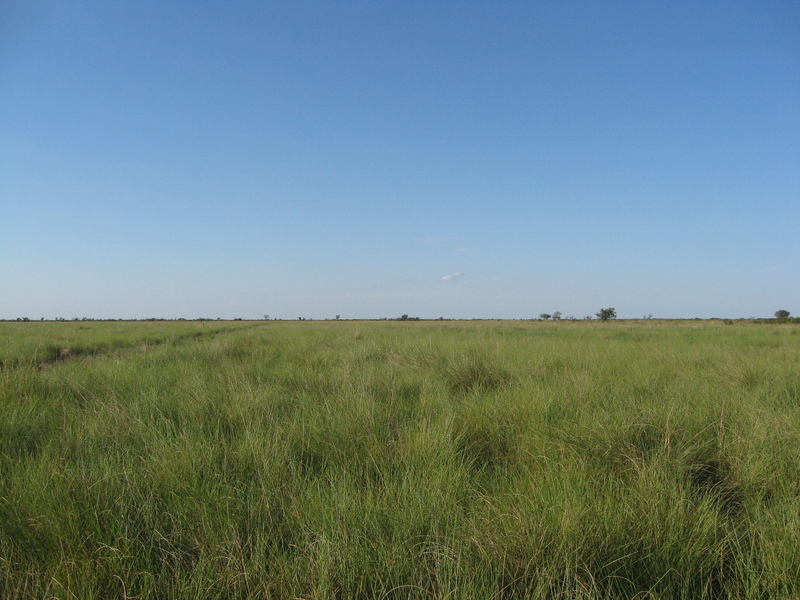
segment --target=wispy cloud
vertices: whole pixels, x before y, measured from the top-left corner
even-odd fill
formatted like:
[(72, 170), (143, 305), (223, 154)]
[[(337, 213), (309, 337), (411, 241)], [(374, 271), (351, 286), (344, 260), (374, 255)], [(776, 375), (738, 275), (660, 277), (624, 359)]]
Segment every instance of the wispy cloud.
[(462, 276), (464, 274), (461, 272), (457, 272), (457, 273), (445, 275), (446, 276), (441, 277), (441, 280), (447, 282), (452, 281)]

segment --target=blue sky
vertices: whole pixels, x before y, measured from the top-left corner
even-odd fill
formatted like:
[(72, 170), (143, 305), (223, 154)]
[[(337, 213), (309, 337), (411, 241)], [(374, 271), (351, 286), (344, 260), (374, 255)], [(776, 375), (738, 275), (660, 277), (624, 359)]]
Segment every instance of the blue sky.
[(35, 2), (13, 0), (0, 3), (0, 318), (124, 318), (173, 317), (382, 318), (408, 314), (425, 318), (529, 318), (557, 311), (580, 318), (612, 305), (621, 317), (770, 317), (778, 308), (800, 313), (800, 4), (792, 1), (714, 2), (287, 2)]

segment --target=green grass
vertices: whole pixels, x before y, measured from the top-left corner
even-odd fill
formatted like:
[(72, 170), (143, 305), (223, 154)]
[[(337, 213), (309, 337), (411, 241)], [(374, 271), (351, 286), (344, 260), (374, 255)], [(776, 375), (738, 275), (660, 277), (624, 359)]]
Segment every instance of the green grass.
[(800, 328), (795, 324), (699, 322), (559, 322), (3, 323), (0, 380), (0, 598), (284, 598), (555, 599), (790, 598), (800, 596)]

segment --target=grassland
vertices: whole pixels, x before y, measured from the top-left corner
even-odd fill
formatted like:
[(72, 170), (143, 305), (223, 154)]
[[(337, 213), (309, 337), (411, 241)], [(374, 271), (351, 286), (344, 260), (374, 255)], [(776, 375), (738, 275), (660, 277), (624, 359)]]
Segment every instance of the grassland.
[(639, 322), (510, 322), (0, 323), (0, 598), (256, 599), (261, 598), (577, 599), (796, 598), (800, 596), (800, 331), (796, 324), (643, 321)]

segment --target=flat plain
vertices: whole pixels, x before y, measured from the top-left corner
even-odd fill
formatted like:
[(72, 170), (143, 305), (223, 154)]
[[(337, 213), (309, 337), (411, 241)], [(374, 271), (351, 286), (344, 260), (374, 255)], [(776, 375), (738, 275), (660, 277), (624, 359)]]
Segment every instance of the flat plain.
[(800, 325), (789, 323), (649, 321), (192, 322), (0, 322), (0, 598), (428, 599), (721, 599), (798, 598), (800, 585)]

